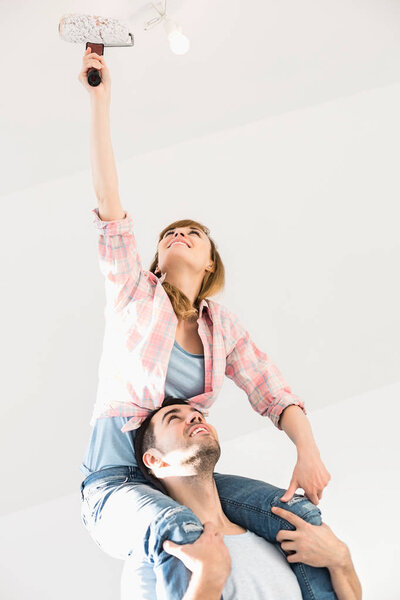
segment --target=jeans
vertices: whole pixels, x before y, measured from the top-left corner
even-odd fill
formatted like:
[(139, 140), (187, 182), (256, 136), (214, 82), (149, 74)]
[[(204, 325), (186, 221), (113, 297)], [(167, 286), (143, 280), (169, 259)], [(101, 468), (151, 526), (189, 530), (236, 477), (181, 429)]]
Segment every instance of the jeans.
[[(202, 533), (203, 525), (189, 508), (181, 505), (157, 489), (145, 479), (139, 468), (131, 466), (120, 466), (97, 471), (88, 476), (81, 485), (82, 509), (82, 520), (97, 545), (109, 555), (124, 560), (132, 554), (138, 552), (147, 557), (153, 567), (156, 578), (156, 593), (159, 600), (181, 600), (187, 589), (192, 574), (180, 560), (163, 550), (163, 542), (168, 539), (179, 544), (194, 543)], [(286, 558), (285, 553), (275, 538), (280, 529), (295, 529), (290, 523), (269, 511), (273, 505), (285, 508), (312, 524), (321, 525), (321, 511), (304, 496), (296, 494), (288, 503), (279, 500), (285, 491), (262, 481), (213, 472), (223, 511), (231, 521), (253, 532), (274, 544)], [(304, 600), (337, 600), (327, 568), (316, 568), (300, 563), (287, 563), (296, 575)]]

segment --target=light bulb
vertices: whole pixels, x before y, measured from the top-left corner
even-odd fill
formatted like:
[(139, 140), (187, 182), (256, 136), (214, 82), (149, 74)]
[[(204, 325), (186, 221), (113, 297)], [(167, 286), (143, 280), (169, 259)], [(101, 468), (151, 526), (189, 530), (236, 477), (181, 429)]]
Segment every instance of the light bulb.
[(182, 27), (178, 25), (169, 19), (165, 20), (165, 28), (167, 32), (170, 48), (172, 52), (178, 55), (182, 55), (188, 52), (190, 45), (189, 39), (183, 34)]
[(178, 55), (186, 54), (190, 47), (190, 43), (188, 38), (182, 33), (176, 30), (170, 33), (168, 37), (170, 48), (172, 52)]

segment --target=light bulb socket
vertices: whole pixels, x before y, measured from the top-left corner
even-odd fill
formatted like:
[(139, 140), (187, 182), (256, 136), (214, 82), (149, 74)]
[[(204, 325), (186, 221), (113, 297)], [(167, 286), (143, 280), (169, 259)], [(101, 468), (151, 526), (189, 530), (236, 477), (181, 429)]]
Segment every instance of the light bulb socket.
[(182, 26), (178, 25), (178, 24), (168, 17), (165, 17), (163, 21), (164, 28), (166, 32), (168, 37), (169, 37), (171, 33), (177, 32), (182, 34), (183, 32)]

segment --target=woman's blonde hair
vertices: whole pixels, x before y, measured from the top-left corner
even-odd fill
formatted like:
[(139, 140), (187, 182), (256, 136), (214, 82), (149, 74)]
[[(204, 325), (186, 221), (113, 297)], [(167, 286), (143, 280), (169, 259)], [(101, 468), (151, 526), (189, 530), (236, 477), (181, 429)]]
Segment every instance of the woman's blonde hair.
[[(225, 282), (225, 269), (215, 243), (209, 235), (210, 232), (208, 228), (196, 221), (188, 219), (183, 219), (172, 223), (163, 229), (159, 236), (159, 243), (167, 231), (179, 227), (189, 227), (191, 226), (199, 228), (206, 234), (211, 244), (211, 259), (213, 262), (213, 272), (207, 271), (203, 279), (199, 293), (193, 305), (184, 293), (174, 286), (165, 281), (162, 284), (169, 297), (177, 317), (186, 320), (198, 317), (198, 309), (202, 300), (219, 292), (223, 289)], [(149, 270), (159, 278), (161, 277), (161, 273), (155, 273), (158, 263), (158, 249)]]

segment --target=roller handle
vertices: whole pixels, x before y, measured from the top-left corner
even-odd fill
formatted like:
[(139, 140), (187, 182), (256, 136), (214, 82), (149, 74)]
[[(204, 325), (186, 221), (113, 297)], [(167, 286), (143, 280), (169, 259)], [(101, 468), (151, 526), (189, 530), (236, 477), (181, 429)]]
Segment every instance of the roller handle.
[[(90, 68), (87, 73), (88, 84), (94, 87), (98, 86), (101, 82), (101, 76), (99, 70), (94, 68)], [(99, 55), (103, 55), (104, 51), (104, 44), (92, 43), (86, 42), (86, 50), (89, 46), (91, 49), (91, 51)]]

